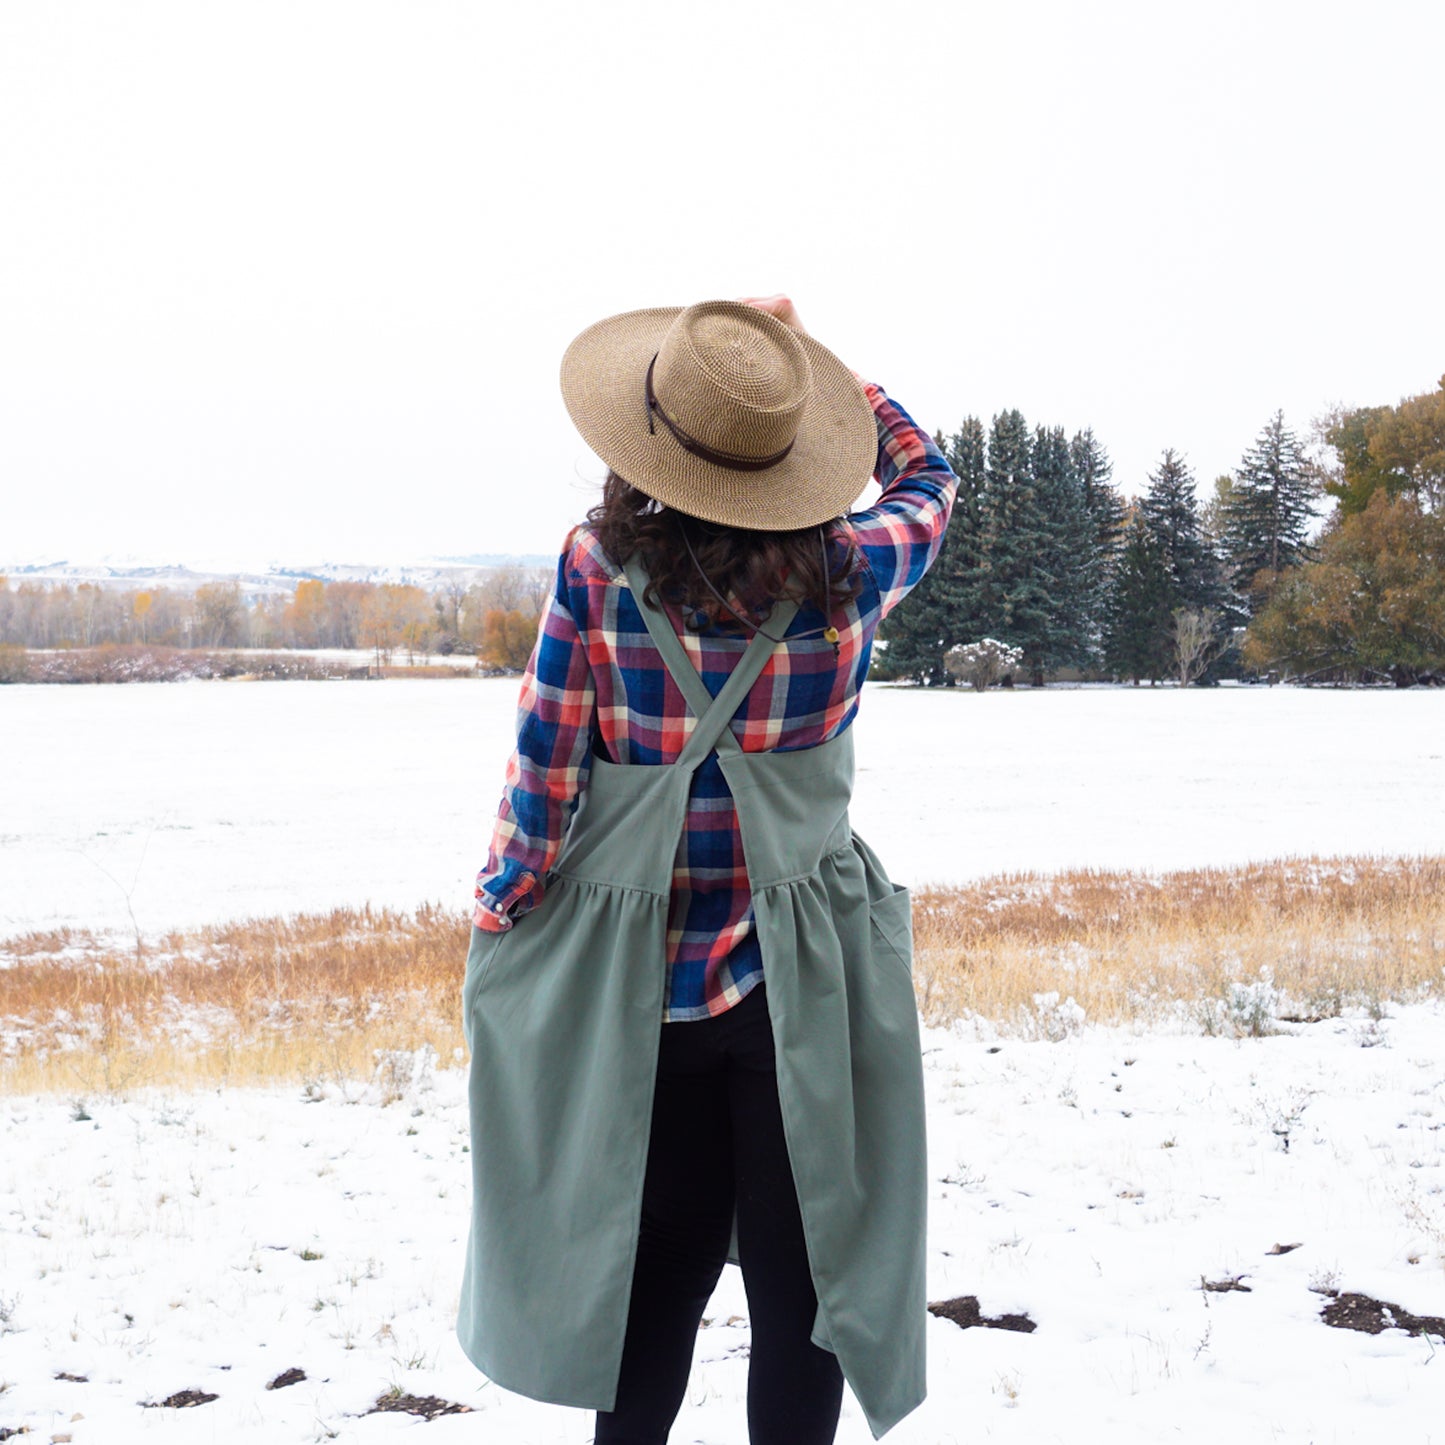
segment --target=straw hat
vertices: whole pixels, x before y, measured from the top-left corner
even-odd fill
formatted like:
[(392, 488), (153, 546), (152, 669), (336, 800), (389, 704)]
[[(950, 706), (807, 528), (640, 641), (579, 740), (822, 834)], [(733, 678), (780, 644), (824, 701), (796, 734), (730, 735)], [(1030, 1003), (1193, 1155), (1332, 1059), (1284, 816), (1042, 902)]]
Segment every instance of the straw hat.
[(666, 506), (711, 522), (758, 530), (792, 530), (817, 525), (845, 513), (866, 486), (876, 458), (877, 434), (873, 413), (859, 382), (827, 348), (756, 307), (732, 301), (710, 301), (691, 306), (638, 310), (599, 321), (573, 340), (562, 360), (561, 389), (570, 415), (587, 444), (617, 475)]

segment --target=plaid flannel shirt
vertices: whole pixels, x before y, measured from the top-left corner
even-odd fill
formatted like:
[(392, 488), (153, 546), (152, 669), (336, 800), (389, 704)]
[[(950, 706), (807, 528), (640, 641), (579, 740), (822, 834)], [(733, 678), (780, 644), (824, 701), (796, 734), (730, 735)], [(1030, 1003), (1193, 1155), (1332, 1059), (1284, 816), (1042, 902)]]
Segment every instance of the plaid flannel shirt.
[[(671, 764), (681, 753), (696, 721), (650, 638), (619, 563), (604, 553), (594, 533), (584, 524), (570, 533), (521, 689), (516, 748), (510, 760), (487, 863), (477, 879), (473, 918), (480, 929), (506, 929), (542, 900), (547, 873), (557, 858), (596, 748), (614, 762), (637, 765)], [(746, 752), (808, 748), (841, 734), (855, 716), (878, 624), (921, 578), (940, 550), (957, 481), (931, 438), (877, 386), (864, 385), (877, 420), (879, 444), (875, 475), (883, 490), (875, 505), (844, 520), (862, 560), (862, 592), (830, 619), (839, 632), (838, 653), (820, 634), (826, 623), (819, 609), (804, 605), (732, 722), (733, 733)], [(709, 1018), (738, 1003), (763, 977), (745, 862), (733, 802), (714, 752), (694, 774), (686, 823), (676, 861), (667, 936), (666, 1020)], [(688, 630), (673, 608), (668, 614), (707, 687), (716, 696), (748, 642), (738, 629)]]

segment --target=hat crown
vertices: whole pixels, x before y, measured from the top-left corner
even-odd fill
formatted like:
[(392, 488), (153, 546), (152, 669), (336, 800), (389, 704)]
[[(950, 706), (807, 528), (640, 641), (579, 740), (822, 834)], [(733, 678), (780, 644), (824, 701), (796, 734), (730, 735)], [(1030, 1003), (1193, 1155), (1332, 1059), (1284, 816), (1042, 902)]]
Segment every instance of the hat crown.
[(654, 366), (653, 386), (658, 405), (675, 425), (704, 446), (740, 458), (767, 458), (785, 450), (794, 442), (812, 386), (812, 369), (806, 352), (793, 331), (776, 318), (752, 306), (716, 300), (683, 309), (661, 341)]

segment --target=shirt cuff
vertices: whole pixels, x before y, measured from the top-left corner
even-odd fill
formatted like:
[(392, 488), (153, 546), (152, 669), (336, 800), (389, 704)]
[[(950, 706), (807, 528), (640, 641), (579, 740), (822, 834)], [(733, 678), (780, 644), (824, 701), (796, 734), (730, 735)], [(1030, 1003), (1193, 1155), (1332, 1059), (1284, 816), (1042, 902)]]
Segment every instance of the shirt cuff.
[(532, 909), (541, 898), (536, 875), (526, 870), (517, 875), (497, 893), (489, 892), (489, 886), (495, 886), (501, 879), (493, 878), (487, 884), (479, 881), (475, 893), (472, 920), (475, 927), (490, 932), (504, 932), (512, 927), (516, 919)]

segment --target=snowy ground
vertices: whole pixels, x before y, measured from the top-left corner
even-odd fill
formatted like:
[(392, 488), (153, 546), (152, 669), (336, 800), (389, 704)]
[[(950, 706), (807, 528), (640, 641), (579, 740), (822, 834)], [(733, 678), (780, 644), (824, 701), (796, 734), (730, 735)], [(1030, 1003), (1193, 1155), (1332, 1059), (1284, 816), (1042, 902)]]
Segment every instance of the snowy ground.
[[(1240, 1042), (1094, 1030), (1056, 1042), (992, 1042), (965, 1032), (926, 1035), (931, 1148), (930, 1299), (977, 1295), (983, 1314), (1026, 1313), (1037, 1328), (1026, 1334), (930, 1319), (930, 1400), (889, 1438), (900, 1445), (1215, 1442), (1445, 1442), (1445, 1339), (1336, 1329), (1321, 1320), (1325, 1289), (1361, 1292), (1419, 1315), (1445, 1315), (1445, 1096), (1441, 1012), (1415, 1005), (1384, 1021), (1338, 1019)], [(466, 1209), (465, 1102), (459, 1071), (421, 1077), (400, 1101), (384, 1106), (376, 1089), (332, 1087), (315, 1103), (296, 1089), (2, 1102), (4, 1177), (0, 1214), (0, 1430), (28, 1425), (37, 1441), (366, 1442), (418, 1430), (426, 1441), (587, 1442), (591, 1416), (514, 1398), (481, 1379), (451, 1337)], [(711, 1305), (676, 1442), (738, 1445), (745, 1440), (746, 1300), (731, 1268)], [(467, 1405), (476, 1413), (422, 1423), (408, 1415), (363, 1413), (392, 1388)], [(869, 1433), (850, 1399), (838, 1439), (862, 1445)], [(196, 1408), (144, 1408), (191, 1389), (218, 1396)], [(292, 1368), (306, 1378), (280, 1390), (265, 1386)], [(1245, 1289), (1204, 1291), (1232, 1279)]]
[[(410, 908), (428, 899), (466, 906), (472, 876), (483, 863), (513, 729), (516, 681), (392, 681), (381, 683), (198, 683), (97, 687), (7, 686), (0, 696), (0, 936), (63, 923), (126, 931), (128, 895), (142, 930), (370, 901)], [(1082, 865), (1163, 868), (1325, 852), (1435, 853), (1445, 848), (1445, 691), (1333, 692), (1284, 689), (1114, 689), (976, 694), (873, 687), (857, 722), (858, 783), (853, 821), (901, 881), (956, 881), (1009, 869), (1047, 871)]]
[[(930, 1299), (976, 1295), (983, 1315), (1027, 1314), (1032, 1334), (930, 1320), (930, 1401), (888, 1438), (903, 1445), (1205, 1442), (1445, 1445), (1445, 1336), (1339, 1330), (1320, 1318), (1330, 1290), (1362, 1293), (1419, 1316), (1445, 1316), (1445, 1008), (1419, 1005), (1237, 1041), (1089, 1028), (1052, 1043), (933, 1031), (926, 1036), (931, 1160)], [(463, 1079), (456, 1070), (422, 1073), (398, 1102), (377, 1087), (325, 1082), (313, 1102), (299, 1088), (0, 1101), (0, 1437), (26, 1426), (38, 1442), (368, 1441), (420, 1429), (425, 1439), (583, 1445), (591, 1417), (510, 1397), (473, 1372), (451, 1338), (467, 1199)], [(58, 923), (126, 929), (129, 900), (143, 929), (348, 903), (465, 899), (485, 844), (509, 741), (515, 682), (0, 688), (0, 935)], [(1316, 852), (1439, 852), (1445, 842), (1445, 694), (1238, 690), (970, 695), (873, 689), (859, 722), (856, 823), (906, 882), (1081, 865), (1161, 868)], [(736, 1271), (727, 1272), (703, 1332), (679, 1444), (737, 1445), (745, 1439), (746, 1303)], [(431, 1420), (364, 1412), (391, 1389), (466, 1404), (474, 1413)], [(868, 1432), (850, 1401), (839, 1441), (862, 1445)], [(191, 1409), (160, 1404), (192, 1389), (217, 1397)], [(293, 1368), (306, 1378), (266, 1389)]]

